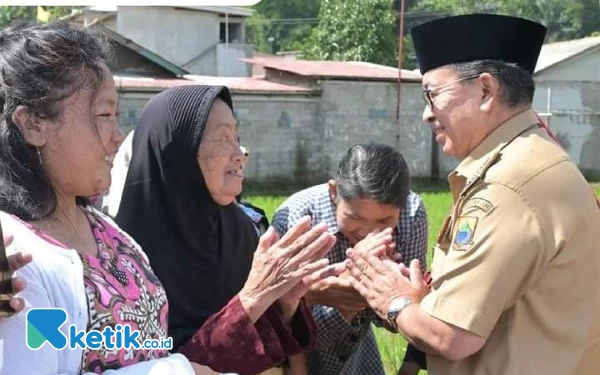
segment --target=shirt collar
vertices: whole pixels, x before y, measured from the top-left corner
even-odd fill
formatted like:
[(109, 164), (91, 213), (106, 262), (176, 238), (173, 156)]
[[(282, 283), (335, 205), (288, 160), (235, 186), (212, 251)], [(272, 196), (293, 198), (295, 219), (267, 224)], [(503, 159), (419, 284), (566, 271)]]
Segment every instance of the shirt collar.
[(533, 110), (529, 109), (516, 115), (497, 128), (491, 133), (464, 159), (460, 163), (453, 172), (451, 172), (448, 178), (453, 196), (455, 200), (469, 182), (478, 177), (481, 172), (501, 148), (525, 130), (538, 122)]

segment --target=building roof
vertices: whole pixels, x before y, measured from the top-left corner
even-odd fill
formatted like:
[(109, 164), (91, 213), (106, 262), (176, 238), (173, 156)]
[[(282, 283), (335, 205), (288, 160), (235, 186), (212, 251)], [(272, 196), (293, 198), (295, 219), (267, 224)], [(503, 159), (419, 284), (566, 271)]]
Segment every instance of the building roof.
[[(231, 16), (248, 17), (252, 15), (254, 11), (252, 9), (246, 8), (227, 6), (171, 6), (165, 5), (163, 8), (169, 7), (183, 9), (206, 12), (221, 14), (227, 14)], [(105, 5), (85, 7), (75, 11), (71, 14), (63, 18), (75, 20), (84, 15), (85, 14), (94, 14), (98, 15), (102, 14), (109, 15), (116, 13), (118, 9), (117, 5), (111, 5), (107, 4)]]
[[(264, 68), (277, 70), (291, 73), (306, 77), (311, 77), (319, 79), (368, 80), (381, 81), (398, 81), (398, 69), (391, 67), (364, 62), (330, 61), (318, 61), (296, 60), (279, 57), (254, 57), (240, 60), (256, 65), (264, 66)], [(402, 81), (408, 81), (421, 82), (421, 76), (419, 73), (407, 70), (402, 70)]]
[(278, 83), (259, 78), (251, 77), (225, 77), (209, 76), (187, 75), (184, 77), (199, 83), (210, 85), (221, 85), (226, 86), (234, 92), (243, 93), (262, 93), (266, 94), (270, 93), (277, 94), (310, 94), (319, 93), (319, 90), (315, 90), (303, 87), (286, 84)]
[(162, 78), (140, 77), (113, 75), (117, 89), (120, 90), (131, 91), (158, 92), (176, 86), (188, 84), (194, 84), (194, 81), (181, 78)]
[(136, 43), (130, 39), (127, 38), (121, 34), (103, 25), (102, 23), (96, 22), (87, 27), (89, 27), (99, 31), (108, 37), (112, 41), (121, 45), (131, 50), (158, 65), (177, 76), (188, 74), (189, 72), (176, 64), (149, 50)]
[(577, 57), (583, 54), (600, 48), (600, 37), (587, 37), (585, 38), (579, 39), (547, 44), (543, 45), (538, 60), (535, 71), (536, 74), (546, 70), (552, 67)]
[(182, 78), (167, 79), (126, 76), (115, 76), (115, 83), (118, 88), (128, 91), (139, 91), (156, 92), (176, 86), (190, 84), (202, 84), (218, 86), (226, 86), (234, 93), (276, 94), (287, 94), (302, 95), (319, 94), (319, 91), (306, 88), (277, 83), (257, 78), (233, 77), (219, 77), (209, 76), (187, 75)]
[(185, 9), (196, 10), (221, 14), (227, 14), (231, 16), (249, 17), (253, 14), (254, 10), (247, 8), (236, 7), (228, 6), (188, 6), (186, 7), (179, 7)]

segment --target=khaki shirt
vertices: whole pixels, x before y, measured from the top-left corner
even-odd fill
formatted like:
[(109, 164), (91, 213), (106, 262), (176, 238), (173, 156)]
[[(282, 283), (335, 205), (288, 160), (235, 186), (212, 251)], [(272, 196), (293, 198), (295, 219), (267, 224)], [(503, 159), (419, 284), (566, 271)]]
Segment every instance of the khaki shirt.
[(528, 110), (512, 118), (487, 137), (448, 177), (455, 204), (438, 238), (432, 266), (432, 292), (420, 303), (424, 310), (435, 318), (459, 327), (486, 339), (484, 347), (477, 353), (463, 360), (452, 362), (436, 356), (427, 356), (429, 375), (475, 374), (480, 375), (543, 375), (600, 374), (600, 213), (591, 188), (566, 153), (539, 128), (534, 113)]

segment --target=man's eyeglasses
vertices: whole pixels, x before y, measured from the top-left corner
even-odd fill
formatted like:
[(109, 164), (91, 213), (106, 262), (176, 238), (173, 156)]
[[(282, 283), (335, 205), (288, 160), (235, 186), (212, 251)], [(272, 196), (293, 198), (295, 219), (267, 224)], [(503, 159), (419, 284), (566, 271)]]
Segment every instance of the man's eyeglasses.
[[(433, 109), (433, 101), (432, 94), (436, 91), (436, 95), (440, 93), (440, 91), (454, 84), (459, 83), (464, 81), (478, 78), (482, 73), (478, 73), (460, 78), (460, 79), (448, 82), (438, 87), (433, 90), (427, 89), (422, 89), (422, 97), (426, 105)], [(490, 74), (494, 74), (498, 72), (486, 72)]]

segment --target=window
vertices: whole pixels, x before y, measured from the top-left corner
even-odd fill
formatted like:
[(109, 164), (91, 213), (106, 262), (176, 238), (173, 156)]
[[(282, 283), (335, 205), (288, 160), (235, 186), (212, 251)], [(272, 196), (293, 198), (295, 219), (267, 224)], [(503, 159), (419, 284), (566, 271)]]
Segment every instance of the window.
[(220, 26), (220, 34), (219, 38), (221, 43), (226, 43), (226, 38), (228, 37), (227, 43), (243, 43), (242, 36), (242, 23), (231, 23), (231, 21), (228, 25), (228, 36), (226, 30), (226, 23), (221, 21)]

